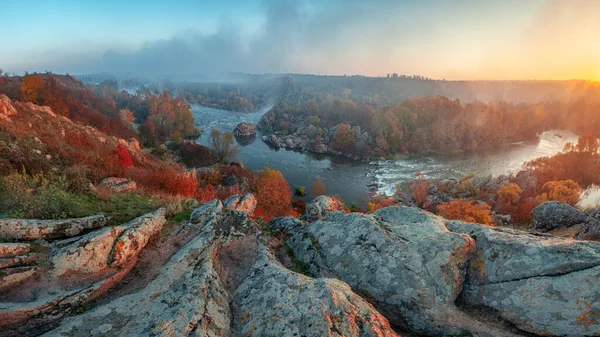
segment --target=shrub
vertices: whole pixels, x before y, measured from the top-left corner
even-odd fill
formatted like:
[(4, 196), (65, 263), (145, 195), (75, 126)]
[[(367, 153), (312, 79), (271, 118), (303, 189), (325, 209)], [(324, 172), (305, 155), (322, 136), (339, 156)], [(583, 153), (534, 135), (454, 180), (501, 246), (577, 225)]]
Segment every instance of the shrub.
[(538, 195), (537, 200), (539, 204), (546, 201), (558, 201), (566, 203), (573, 206), (578, 203), (580, 199), (580, 195), (582, 190), (578, 183), (572, 180), (563, 180), (561, 181), (551, 181), (544, 184), (541, 189), (542, 193)]
[(70, 190), (76, 193), (85, 193), (89, 191), (91, 182), (90, 178), (91, 176), (91, 171), (89, 167), (81, 165), (75, 165), (66, 168), (64, 172), (66, 177), (69, 190)]
[(497, 202), (508, 205), (513, 205), (517, 203), (519, 199), (520, 194), (522, 193), (522, 189), (518, 185), (514, 183), (510, 183), (503, 186), (498, 190), (497, 195)]
[(459, 220), (488, 225), (493, 225), (493, 220), (490, 215), (490, 206), (486, 204), (479, 204), (478, 202), (459, 199), (455, 199), (450, 202), (451, 203), (438, 205), (438, 214), (447, 219)]
[(296, 187), (295, 185), (294, 194), (297, 196), (304, 196), (306, 195), (305, 188), (304, 186), (297, 185)]
[(14, 173), (6, 177), (2, 178), (1, 183), (2, 195), (0, 199), (0, 207), (8, 216), (19, 218), (50, 219), (60, 219), (85, 216), (89, 215), (93, 213), (93, 205), (86, 199), (68, 190), (68, 186), (65, 176), (57, 177), (51, 180), (42, 174), (30, 175), (24, 172), (22, 173)]
[[(395, 203), (395, 199), (390, 197), (384, 197), (379, 195), (375, 195), (368, 204), (368, 211), (367, 211), (369, 214), (374, 212), (379, 209), (394, 205)], [(350, 209), (352, 210), (352, 206)]]
[(216, 198), (216, 191), (214, 185), (210, 184), (205, 185), (205, 186), (198, 188), (195, 195), (195, 199), (200, 203), (204, 203), (212, 200)]
[(115, 153), (117, 160), (117, 165), (121, 168), (129, 168), (133, 167), (133, 163), (132, 159), (128, 150), (125, 146), (120, 143), (118, 143), (116, 149), (115, 148)]
[(428, 187), (430, 182), (425, 179), (423, 174), (419, 172), (417, 180), (410, 185), (411, 197), (417, 204), (420, 208), (422, 206), (425, 199), (428, 193)]
[(214, 156), (210, 149), (206, 147), (195, 143), (185, 142), (178, 147), (178, 152), (182, 163), (188, 167), (203, 167), (213, 165), (215, 164)]

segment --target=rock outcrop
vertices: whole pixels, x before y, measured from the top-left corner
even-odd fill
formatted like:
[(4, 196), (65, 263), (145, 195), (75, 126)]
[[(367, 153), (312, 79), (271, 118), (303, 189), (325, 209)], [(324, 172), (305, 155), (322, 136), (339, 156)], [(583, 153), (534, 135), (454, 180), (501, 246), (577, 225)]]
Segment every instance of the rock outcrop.
[(343, 211), (344, 207), (343, 203), (338, 199), (327, 196), (318, 196), (306, 205), (305, 218), (309, 221), (314, 221), (319, 219), (323, 217), (328, 213), (338, 210)]
[(255, 196), (250, 193), (242, 195), (241, 194), (235, 195), (227, 199), (223, 202), (224, 207), (228, 209), (242, 211), (251, 216), (253, 215), (255, 209), (257, 204), (257, 200)]
[(135, 191), (137, 188), (136, 182), (126, 178), (109, 177), (104, 179), (100, 182), (100, 185), (104, 186), (118, 193), (123, 193)]
[(30, 252), (31, 248), (29, 244), (25, 243), (0, 243), (0, 258), (7, 258), (16, 256), (20, 255), (24, 255)]
[(534, 208), (531, 212), (533, 218), (532, 221), (532, 229), (542, 232), (545, 232), (556, 229), (566, 228), (585, 223), (587, 217), (584, 213), (573, 207), (567, 204), (556, 201), (549, 201), (541, 204)]
[(466, 235), (449, 232), (440, 218), (415, 208), (403, 207), (389, 207), (376, 211), (373, 215), (330, 213), (321, 220), (311, 223), (293, 235), (287, 242), (294, 252), (295, 256), (309, 266), (309, 270), (315, 275), (336, 277), (348, 283), (354, 291), (365, 295), (394, 324), (428, 335), (457, 335), (472, 332), (491, 331), (483, 323), (472, 320), (455, 306), (454, 301), (461, 292), (467, 264), (475, 248), (474, 241)]
[[(273, 219), (266, 228), (249, 218), (247, 212), (215, 200), (196, 207), (191, 213), (190, 220), (164, 229), (164, 211), (160, 210), (119, 226), (100, 229), (79, 237), (28, 244), (0, 244), (3, 263), (49, 250), (50, 262), (33, 266), (25, 259), (22, 265), (0, 265), (0, 289), (7, 284), (11, 292), (0, 292), (0, 335), (5, 336), (272, 336), (411, 336), (415, 333), (430, 336), (596, 336), (600, 334), (600, 243), (557, 238), (547, 234), (532, 234), (512, 229), (488, 227), (456, 221), (449, 221), (416, 208), (406, 207), (386, 207), (371, 214), (345, 213), (320, 207), (319, 219), (307, 222), (291, 217)], [(167, 236), (169, 232), (190, 237), (179, 245), (169, 243), (170, 252), (161, 257), (156, 249), (157, 242), (148, 238)], [(238, 205), (245, 196), (236, 196), (227, 204)], [(156, 260), (162, 262), (153, 269), (143, 263)], [(106, 293), (122, 280), (123, 287)], [(101, 296), (90, 309), (86, 303)]]
[(0, 96), (0, 118), (10, 120), (10, 116), (15, 115), (17, 112), (13, 105), (12, 104), (10, 98), (3, 94), (1, 95)]
[(446, 224), (454, 232), (471, 235), (475, 239), (477, 247), (474, 255), (469, 262), (469, 271), (462, 296), (462, 300), (469, 305), (487, 307), (518, 328), (528, 332), (544, 336), (593, 336), (600, 333), (600, 287), (597, 281), (600, 276), (600, 244), (591, 242), (583, 242), (546, 236), (537, 236), (514, 230), (489, 228), (476, 225), (451, 221)]
[(0, 219), (0, 236), (5, 239), (30, 241), (40, 239), (56, 239), (76, 236), (91, 230), (103, 227), (107, 222), (107, 218), (102, 214), (79, 218), (60, 220), (40, 220), (18, 219)]
[(257, 126), (252, 123), (248, 122), (241, 122), (234, 128), (233, 132), (235, 136), (251, 136), (256, 134), (256, 127)]
[(122, 265), (129, 259), (137, 255), (145, 246), (150, 238), (158, 233), (166, 221), (164, 208), (154, 212), (135, 219), (125, 224), (108, 228), (88, 234), (67, 246), (59, 249), (52, 255), (53, 270), (56, 276), (62, 276), (68, 273), (85, 274), (91, 274), (103, 271), (109, 267), (118, 267)]
[(235, 317), (244, 317), (241, 321), (236, 322), (235, 336), (309, 336), (313, 337), (328, 336), (399, 336), (391, 328), (387, 319), (378, 312), (365, 300), (354, 293), (346, 283), (335, 279), (310, 277), (290, 271), (281, 265), (263, 246), (259, 256), (250, 270), (249, 275), (235, 292)]
[(217, 201), (200, 206), (193, 212), (195, 220), (203, 230), (170, 259), (155, 279), (139, 292), (116, 299), (83, 314), (65, 319), (59, 327), (43, 336), (144, 336), (239, 336), (243, 335), (266, 336), (293, 336), (296, 332), (306, 336), (398, 336), (390, 327), (388, 321), (361, 297), (353, 293), (348, 285), (338, 280), (316, 279), (290, 271), (281, 265), (273, 256), (261, 240), (257, 224), (240, 211), (226, 209)]

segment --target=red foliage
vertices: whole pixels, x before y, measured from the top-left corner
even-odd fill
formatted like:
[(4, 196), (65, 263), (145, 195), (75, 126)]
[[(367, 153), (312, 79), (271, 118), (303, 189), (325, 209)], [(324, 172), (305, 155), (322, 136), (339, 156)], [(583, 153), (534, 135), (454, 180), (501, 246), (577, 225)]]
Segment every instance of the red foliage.
[(292, 192), (287, 181), (286, 181), (281, 172), (267, 168), (264, 169), (264, 170), (258, 173), (258, 182), (256, 187), (257, 209), (254, 214), (257, 216), (263, 216), (266, 222), (275, 217), (291, 215), (298, 215), (291, 206), (292, 196)]
[(292, 206), (295, 211), (299, 214), (304, 214), (306, 210), (306, 202), (300, 199), (297, 199), (292, 202)]
[(216, 191), (214, 185), (210, 184), (206, 185), (198, 188), (195, 195), (195, 199), (200, 203), (204, 203), (212, 200), (216, 198)]
[(149, 170), (128, 170), (129, 175), (139, 184), (147, 188), (149, 192), (162, 192), (174, 195), (178, 195), (190, 198), (195, 196), (198, 185), (198, 182), (195, 177), (188, 173), (183, 173), (175, 168), (166, 168), (155, 171)]
[(129, 152), (127, 148), (123, 145), (119, 143), (117, 146), (115, 150), (115, 154), (117, 159), (117, 165), (121, 168), (129, 168), (133, 167), (133, 162)]

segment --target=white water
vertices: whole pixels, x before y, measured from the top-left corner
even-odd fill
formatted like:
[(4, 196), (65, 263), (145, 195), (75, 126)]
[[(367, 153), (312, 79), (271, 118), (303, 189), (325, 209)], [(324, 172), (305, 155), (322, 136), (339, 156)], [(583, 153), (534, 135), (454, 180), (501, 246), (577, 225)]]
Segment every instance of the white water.
[(396, 185), (406, 180), (413, 179), (417, 176), (417, 172), (423, 173), (427, 179), (459, 178), (472, 172), (478, 176), (496, 175), (515, 173), (522, 169), (524, 163), (539, 157), (551, 156), (561, 151), (567, 142), (577, 142), (577, 135), (569, 131), (554, 130), (545, 132), (540, 135), (539, 142), (534, 144), (523, 143), (509, 145), (504, 151), (489, 153), (482, 153), (474, 155), (419, 159), (411, 160), (381, 161), (374, 163), (377, 167), (374, 173), (374, 178), (379, 188), (380, 193), (390, 195), (394, 193)]

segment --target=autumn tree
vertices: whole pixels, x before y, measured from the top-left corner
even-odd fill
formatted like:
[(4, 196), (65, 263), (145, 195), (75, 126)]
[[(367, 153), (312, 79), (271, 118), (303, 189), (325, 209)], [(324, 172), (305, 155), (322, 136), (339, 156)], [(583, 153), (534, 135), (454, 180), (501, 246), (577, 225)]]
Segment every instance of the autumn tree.
[(350, 125), (342, 123), (338, 125), (335, 133), (333, 147), (339, 150), (344, 151), (349, 151), (352, 147), (354, 142), (354, 138), (355, 134)]
[(514, 183), (510, 183), (505, 185), (498, 189), (497, 196), (497, 201), (501, 204), (506, 207), (517, 204), (517, 203), (522, 192), (522, 190), (520, 186)]
[(39, 74), (35, 74), (33, 75), (26, 75), (23, 80), (23, 83), (20, 89), (24, 96), (27, 101), (40, 105), (43, 104), (42, 97), (42, 89), (44, 88), (44, 84), (43, 80)]
[(557, 201), (566, 203), (573, 206), (578, 203), (580, 199), (580, 195), (582, 190), (578, 183), (572, 180), (564, 180), (562, 181), (551, 181), (546, 183), (542, 186), (541, 191), (537, 198), (538, 203), (549, 201)]
[(313, 198), (318, 196), (323, 195), (326, 193), (326, 187), (322, 181), (320, 180), (322, 179), (317, 178), (317, 179), (313, 185), (310, 189), (310, 193)]
[(267, 221), (275, 217), (290, 215), (296, 215), (296, 214), (291, 205), (292, 199), (292, 192), (287, 181), (286, 181), (281, 172), (267, 168), (265, 168), (258, 172), (258, 182), (256, 185), (257, 208), (255, 212), (255, 215), (264, 217)]
[(131, 110), (130, 110), (126, 108), (124, 109), (119, 110), (119, 117), (121, 121), (124, 125), (129, 126), (135, 121), (135, 118)]
[(493, 220), (490, 214), (491, 207), (486, 204), (480, 204), (476, 201), (472, 201), (459, 199), (453, 199), (450, 203), (438, 205), (438, 214), (447, 219), (460, 220), (468, 222), (483, 224), (493, 226)]
[(227, 159), (231, 159), (237, 153), (237, 149), (234, 144), (234, 137), (232, 132), (221, 132), (218, 130), (213, 128), (211, 131), (211, 148), (213, 151), (215, 158), (218, 162), (223, 162)]

